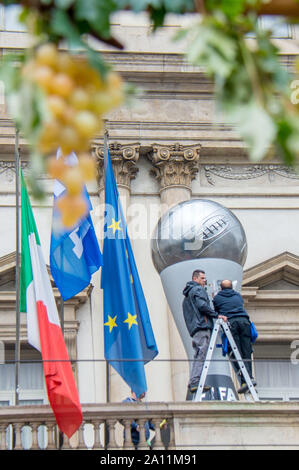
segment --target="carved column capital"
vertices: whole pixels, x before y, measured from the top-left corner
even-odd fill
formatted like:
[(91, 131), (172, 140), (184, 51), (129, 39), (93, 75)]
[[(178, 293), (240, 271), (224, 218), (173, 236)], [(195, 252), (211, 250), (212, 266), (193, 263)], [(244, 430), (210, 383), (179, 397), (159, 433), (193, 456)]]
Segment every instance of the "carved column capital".
[[(109, 144), (110, 155), (116, 181), (119, 186), (124, 186), (130, 190), (131, 180), (135, 178), (138, 171), (138, 168), (136, 164), (139, 158), (140, 144), (138, 143), (128, 144), (124, 145), (116, 142)], [(104, 174), (104, 145), (97, 145), (93, 147), (92, 151), (97, 160), (98, 176), (98, 181), (99, 189), (104, 187), (104, 182), (103, 178)]]
[(185, 187), (191, 190), (191, 183), (195, 178), (199, 170), (200, 149), (200, 145), (184, 146), (180, 144), (167, 145), (153, 144), (152, 147), (152, 151), (149, 155), (149, 158), (154, 166), (151, 172), (158, 180), (161, 186), (161, 190), (173, 186), (178, 186)]
[[(5, 179), (10, 183), (10, 182), (14, 181), (16, 172), (15, 167), (15, 161), (9, 161), (1, 160), (0, 163), (0, 177), (2, 174), (5, 175)], [(25, 173), (27, 172), (26, 171), (29, 166), (29, 162), (27, 161), (22, 161), (21, 163), (21, 167), (24, 172)]]

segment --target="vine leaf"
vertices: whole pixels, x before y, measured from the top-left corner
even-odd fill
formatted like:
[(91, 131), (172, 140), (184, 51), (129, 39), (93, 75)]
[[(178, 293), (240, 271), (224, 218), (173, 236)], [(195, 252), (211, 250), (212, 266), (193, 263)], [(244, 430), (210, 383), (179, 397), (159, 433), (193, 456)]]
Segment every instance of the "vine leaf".
[(268, 152), (270, 147), (273, 145), (277, 136), (277, 129), (274, 121), (261, 105), (257, 101), (253, 100), (244, 106), (245, 105), (232, 108), (229, 117), (235, 125), (244, 141), (248, 145), (250, 154), (252, 161), (257, 162), (262, 160)]

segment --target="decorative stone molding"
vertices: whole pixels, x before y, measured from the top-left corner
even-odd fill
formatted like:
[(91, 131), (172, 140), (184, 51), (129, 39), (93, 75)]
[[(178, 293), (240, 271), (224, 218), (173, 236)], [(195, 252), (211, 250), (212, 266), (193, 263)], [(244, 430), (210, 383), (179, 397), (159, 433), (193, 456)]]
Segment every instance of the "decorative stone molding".
[[(127, 144), (125, 145), (116, 142), (109, 144), (109, 149), (115, 177), (116, 181), (119, 186), (123, 186), (130, 189), (131, 184), (131, 180), (135, 178), (138, 171), (138, 168), (136, 164), (139, 158), (140, 144), (138, 143)], [(92, 150), (92, 152), (97, 161), (98, 175), (98, 181), (99, 189), (104, 186), (104, 182), (103, 178), (104, 174), (103, 170), (104, 168), (104, 145), (95, 145)]]
[[(65, 302), (65, 308), (68, 312), (67, 317), (64, 323), (64, 333), (70, 357), (74, 360), (76, 357), (76, 341), (79, 328), (79, 322), (76, 318), (76, 311), (81, 304), (87, 301), (87, 299), (90, 294), (90, 288), (88, 288), (73, 298)], [(15, 291), (0, 291), (0, 313), (5, 312), (5, 316), (7, 317), (7, 321), (0, 325), (0, 337), (2, 340), (13, 341), (15, 340), (15, 310), (16, 296)], [(25, 323), (21, 323), (21, 332), (20, 336), (22, 341), (27, 341), (27, 328)], [(60, 294), (55, 287), (53, 290), (58, 309), (60, 308)]]
[(284, 178), (299, 180), (299, 175), (296, 171), (289, 167), (277, 164), (263, 164), (259, 165), (248, 165), (244, 166), (238, 165), (204, 165), (205, 176), (209, 184), (214, 185), (216, 184), (214, 177), (217, 177), (236, 181), (240, 181), (253, 179), (268, 175), (270, 182), (274, 182), (275, 176), (285, 177)]
[(299, 292), (299, 258), (297, 255), (287, 252), (285, 252), (261, 263), (244, 271), (242, 287), (265, 288), (275, 281), (283, 279), (297, 286)]
[(200, 145), (184, 146), (180, 144), (167, 145), (153, 144), (152, 149), (148, 156), (154, 166), (151, 172), (158, 180), (160, 182), (161, 190), (171, 186), (182, 186), (191, 189), (191, 183), (195, 178), (199, 170), (200, 149)]
[[(77, 357), (77, 336), (79, 328), (79, 322), (75, 321), (71, 321), (65, 322), (64, 327), (64, 338), (67, 350), (71, 361), (76, 361)], [(76, 370), (76, 368), (73, 369)]]
[(299, 337), (299, 319), (298, 315), (299, 295), (299, 257), (291, 253), (285, 252), (266, 261), (244, 271), (242, 287), (242, 294), (245, 303), (245, 307), (254, 323), (255, 323), (259, 333), (259, 337), (258, 341), (265, 342), (290, 342)]
[[(12, 161), (0, 160), (0, 175), (4, 175), (8, 182), (11, 182), (15, 180), (15, 172), (16, 174), (15, 165), (15, 161)], [(21, 164), (21, 168), (26, 171), (29, 165), (29, 161), (22, 161)]]
[[(16, 253), (14, 252), (0, 258), (0, 316), (2, 320), (0, 324), (0, 339), (6, 343), (14, 343), (16, 338), (15, 309), (16, 301), (15, 280), (16, 258)], [(64, 335), (65, 341), (69, 355), (71, 361), (76, 361), (77, 357), (77, 337), (80, 324), (76, 317), (76, 310), (89, 299), (92, 289), (91, 283), (89, 286), (72, 298), (64, 302)], [(47, 266), (48, 272), (53, 290), (54, 297), (58, 308), (58, 313), (60, 313), (60, 308), (61, 298), (60, 293), (55, 286), (50, 270), (49, 266)], [(27, 331), (26, 318), (21, 313), (20, 332), (20, 338), (21, 342), (27, 342)], [(9, 282), (14, 285), (7, 290), (6, 286)], [(73, 362), (73, 369), (76, 374), (76, 362)]]

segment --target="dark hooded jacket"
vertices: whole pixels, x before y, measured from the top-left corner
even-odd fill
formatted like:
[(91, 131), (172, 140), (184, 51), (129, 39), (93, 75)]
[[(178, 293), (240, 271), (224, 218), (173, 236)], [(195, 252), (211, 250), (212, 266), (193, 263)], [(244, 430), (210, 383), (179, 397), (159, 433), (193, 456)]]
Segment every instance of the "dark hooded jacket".
[(194, 281), (189, 281), (183, 291), (185, 297), (183, 301), (183, 313), (186, 325), (188, 330), (191, 337), (199, 330), (213, 329), (213, 318), (216, 318), (217, 316), (215, 312), (211, 307), (208, 295), (204, 288)]
[(242, 298), (240, 294), (234, 290), (229, 288), (227, 288), (222, 290), (214, 297), (213, 302), (215, 310), (219, 315), (223, 315), (230, 319), (237, 317), (245, 317), (250, 318), (244, 307), (244, 303)]

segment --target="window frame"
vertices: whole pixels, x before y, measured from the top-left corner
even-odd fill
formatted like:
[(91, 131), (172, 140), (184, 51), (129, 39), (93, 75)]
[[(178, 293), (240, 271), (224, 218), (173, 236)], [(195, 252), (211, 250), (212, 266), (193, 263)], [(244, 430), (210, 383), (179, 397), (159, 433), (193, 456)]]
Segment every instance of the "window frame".
[[(254, 346), (253, 358), (254, 370), (254, 374), (257, 381), (257, 389), (260, 400), (279, 401), (299, 401), (299, 387), (294, 385), (293, 387), (288, 386), (284, 387), (278, 385), (277, 387), (269, 386), (270, 387), (259, 386), (258, 367), (259, 362), (266, 364), (273, 364), (281, 362), (287, 364), (288, 366), (292, 364), (290, 356), (291, 352), (290, 346), (288, 343), (270, 342), (259, 342), (255, 348)], [(298, 367), (298, 372), (299, 370), (299, 364)]]

